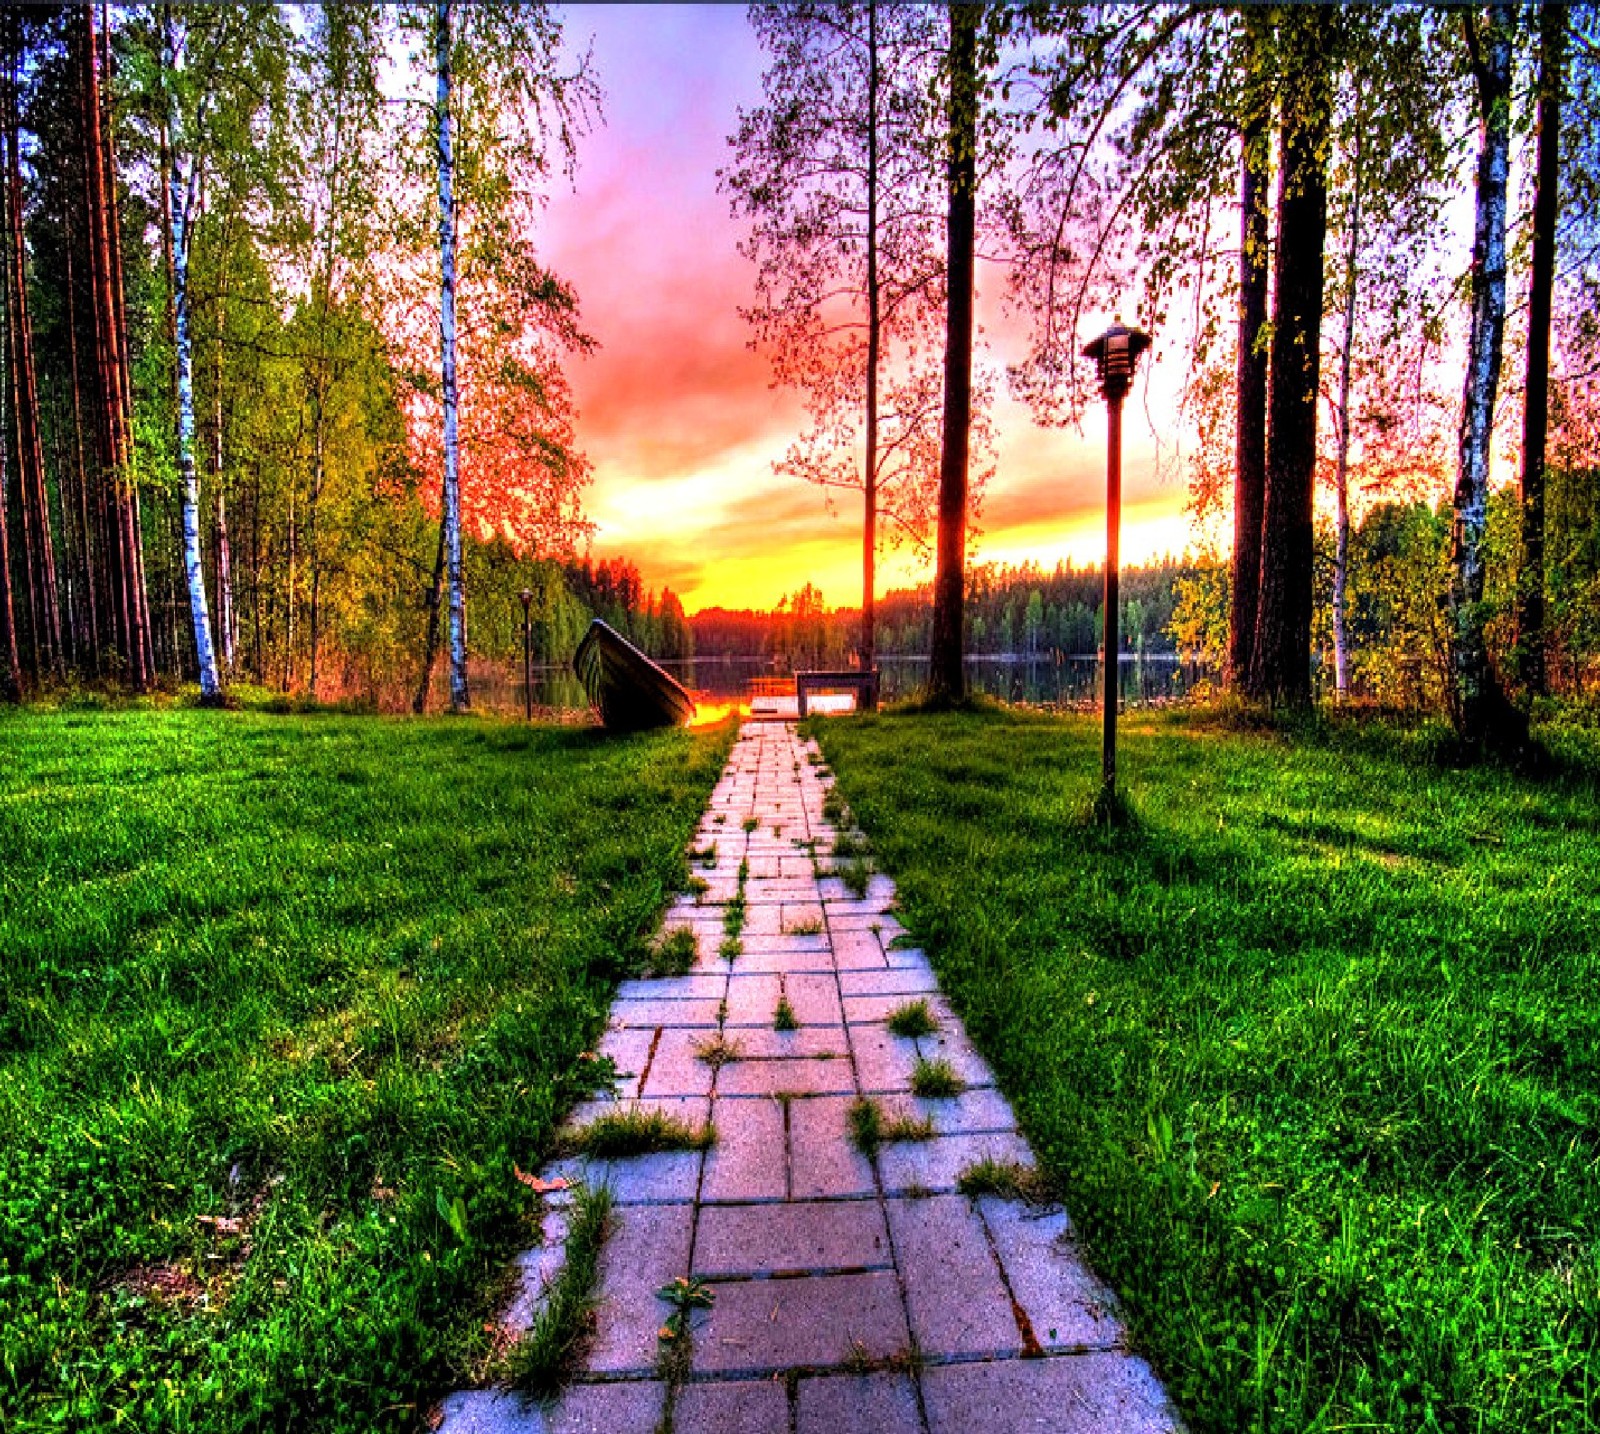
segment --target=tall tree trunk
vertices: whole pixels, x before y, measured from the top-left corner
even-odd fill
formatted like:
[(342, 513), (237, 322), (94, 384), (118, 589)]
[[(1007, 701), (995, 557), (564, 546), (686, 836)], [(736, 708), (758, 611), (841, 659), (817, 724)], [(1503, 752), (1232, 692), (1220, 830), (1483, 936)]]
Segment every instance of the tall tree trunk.
[(1567, 15), (1565, 4), (1543, 3), (1540, 8), (1540, 55), (1537, 168), (1533, 223), (1521, 484), (1521, 550), (1517, 598), (1517, 641), (1520, 679), (1531, 696), (1543, 695), (1547, 686), (1545, 651), (1545, 472), (1551, 315), (1560, 171), (1560, 132)]
[(37, 620), (34, 636), (40, 665), (58, 675), (62, 673), (62, 636), (51, 512), (46, 487), (38, 395), (28, 301), (23, 197), (19, 151), (20, 23), (14, 12), (7, 20), (6, 168), (8, 265), (17, 459), (25, 514), (31, 510), (31, 526), (36, 544), (30, 586), (36, 594)]
[(456, 357), (456, 216), (453, 190), (454, 160), (451, 127), (451, 37), (452, 5), (449, 0), (439, 0), (436, 11), (437, 141), (441, 275), (441, 367), (443, 410), (444, 524), (448, 591), (451, 710), (464, 713), (469, 707), (466, 649), (466, 621), (462, 550)]
[(1262, 518), (1266, 479), (1266, 428), (1269, 358), (1262, 340), (1268, 318), (1270, 244), (1268, 185), (1271, 104), (1264, 73), (1272, 28), (1264, 10), (1248, 7), (1243, 11), (1249, 49), (1244, 62), (1249, 85), (1241, 134), (1240, 208), (1241, 212), (1240, 287), (1236, 373), (1236, 453), (1233, 551), (1228, 682), (1232, 688), (1251, 690), (1262, 546)]
[(325, 450), (323, 404), (319, 381), (319, 392), (315, 402), (313, 443), (314, 453), (313, 473), (308, 505), (307, 558), (310, 574), (310, 600), (309, 623), (310, 667), (309, 694), (315, 700), (320, 675), (319, 660), (321, 617), (320, 566), (318, 558), (318, 514), (324, 478)]
[(95, 581), (87, 470), (84, 448), (84, 405), (78, 347), (78, 311), (73, 256), (75, 240), (69, 221), (64, 248), (66, 275), (65, 294), (67, 306), (66, 325), (69, 353), (77, 508), (77, 517), (82, 537), (81, 547), (83, 603), (89, 659), (95, 676), (101, 673), (101, 659), (97, 585)]
[(140, 586), (129, 477), (131, 414), (126, 368), (126, 348), (118, 296), (120, 288), (120, 238), (106, 119), (102, 112), (103, 95), (100, 47), (96, 38), (94, 2), (89, 0), (82, 7), (82, 115), (93, 322), (96, 348), (98, 435), (112, 613), (126, 678), (137, 691), (148, 684), (147, 608)]
[(950, 4), (950, 90), (948, 127), (947, 316), (937, 553), (928, 695), (933, 702), (951, 703), (965, 700), (967, 692), (964, 664), (964, 586), (972, 380), (977, 122), (978, 101), (977, 36), (981, 7)]
[[(195, 434), (192, 342), (190, 332), (189, 257), (192, 220), (196, 201), (198, 159), (190, 157), (187, 185), (180, 178), (181, 167), (173, 155), (170, 193), (178, 410), (178, 464), (181, 493), (184, 565), (203, 703), (216, 703), (222, 700), (222, 684), (214, 648), (203, 567), (199, 512), (199, 484), (194, 452)], [(166, 51), (170, 134), (175, 142), (180, 129), (176, 122), (176, 82), (183, 50), (169, 10), (166, 20)]]
[(1486, 513), (1494, 412), (1501, 367), (1506, 295), (1506, 236), (1510, 142), (1510, 100), (1514, 6), (1491, 5), (1482, 30), (1476, 12), (1464, 11), (1463, 21), (1476, 82), (1480, 124), (1480, 154), (1477, 174), (1475, 231), (1471, 275), (1471, 326), (1459, 437), (1459, 467), (1455, 494), (1449, 603), (1453, 713), (1459, 735), (1474, 745), (1488, 738), (1500, 704), (1498, 686), (1488, 660), (1484, 606)]
[(1345, 309), (1337, 404), (1337, 448), (1335, 478), (1336, 500), (1336, 537), (1332, 603), (1336, 693), (1342, 701), (1349, 693), (1349, 647), (1347, 605), (1350, 532), (1348, 477), (1351, 430), (1350, 408), (1359, 276), (1358, 263), (1362, 192), (1361, 100), (1358, 92), (1352, 160), (1352, 193), (1344, 271)]
[(860, 648), (862, 670), (872, 669), (875, 659), (875, 584), (881, 344), (881, 304), (879, 288), (879, 244), (878, 221), (879, 189), (878, 156), (879, 93), (878, 0), (868, 0), (868, 48), (867, 277), (868, 314), (864, 491), (863, 597)]
[(436, 556), (428, 599), (423, 661), (419, 684), (412, 703), (414, 713), (420, 716), (424, 713), (431, 689), (433, 670), (439, 642), (446, 551), (445, 526), (443, 519), (443, 498), (441, 498), (441, 518)]
[(1326, 144), (1331, 110), (1329, 52), (1336, 17), (1323, 6), (1289, 9), (1280, 30), (1286, 75), (1282, 104), (1275, 297), (1268, 406), (1267, 464), (1256, 638), (1252, 664), (1252, 694), (1275, 704), (1302, 706), (1310, 703), (1310, 635), (1313, 601), (1313, 510), (1326, 226)]
[[(8, 440), (3, 410), (4, 374), (0, 372), (0, 665), (0, 700), (15, 702), (21, 698), (21, 670), (15, 608), (13, 598), (10, 553), (9, 522), (6, 474), (8, 469)], [(5, 363), (5, 342), (0, 337), (0, 366)]]

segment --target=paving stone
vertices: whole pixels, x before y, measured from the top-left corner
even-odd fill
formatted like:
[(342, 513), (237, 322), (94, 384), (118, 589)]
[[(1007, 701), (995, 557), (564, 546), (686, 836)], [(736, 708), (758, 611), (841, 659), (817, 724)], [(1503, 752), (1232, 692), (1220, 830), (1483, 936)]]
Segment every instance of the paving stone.
[(705, 1207), (700, 1215), (694, 1251), (695, 1273), (703, 1278), (830, 1272), (892, 1267), (890, 1247), (881, 1209), (876, 1199), (837, 1201), (796, 1201), (780, 1204)]
[(1064, 1211), (1037, 1211), (1019, 1202), (984, 1196), (978, 1204), (1014, 1296), (1030, 1321), (1035, 1339), (1047, 1351), (1114, 1347), (1125, 1341), (1111, 1292), (1090, 1273), (1070, 1237), (1070, 1223)]
[(970, 1086), (993, 1086), (995, 1082), (992, 1070), (978, 1053), (957, 1022), (932, 1036), (918, 1039), (918, 1051), (927, 1060), (946, 1060), (964, 1083)]
[(682, 977), (630, 980), (620, 983), (617, 993), (617, 1000), (667, 1000), (700, 999), (720, 1000), (726, 995), (726, 975), (691, 974)]
[(798, 1019), (804, 1024), (827, 1025), (842, 1025), (844, 1020), (837, 979), (833, 974), (813, 975), (797, 973), (786, 977), (784, 984), (785, 993)]
[(830, 974), (834, 968), (834, 958), (826, 937), (768, 936), (744, 935), (740, 937), (742, 950), (733, 967), (734, 974), (745, 974), (811, 971)]
[(847, 1060), (849, 1053), (846, 1031), (842, 1025), (803, 1024), (797, 1031), (777, 1031), (770, 1024), (765, 1027), (741, 1027), (733, 1032), (744, 1055), (749, 1058), (792, 1058), (826, 1056)]
[(831, 926), (832, 944), (835, 964), (840, 972), (855, 971), (885, 972), (890, 968), (878, 936), (870, 930), (846, 931)]
[(856, 997), (893, 995), (911, 997), (919, 994), (932, 993), (938, 990), (937, 981), (930, 968), (929, 969), (841, 970), (839, 980), (841, 991), (846, 1000)]
[(848, 1059), (811, 1057), (805, 1058), (766, 1060), (740, 1060), (722, 1068), (716, 1088), (719, 1096), (760, 1096), (849, 1094), (855, 1091), (855, 1080)]
[(716, 1027), (719, 1022), (720, 1001), (715, 999), (615, 1001), (611, 1009), (609, 1023), (613, 1028)]
[(662, 1029), (641, 1090), (645, 1097), (708, 1096), (713, 1088), (714, 1070), (697, 1056), (698, 1049), (717, 1035), (713, 1028)]
[[(701, 1199), (706, 1202), (780, 1200), (787, 1194), (787, 1159), (783, 1106), (777, 1101), (757, 1099), (734, 1100), (718, 1099), (712, 1111), (718, 1137), (707, 1157)], [(745, 1063), (737, 1062), (723, 1069), (723, 1077)]]
[(546, 1178), (564, 1178), (575, 1184), (581, 1182), (592, 1187), (607, 1186), (618, 1205), (669, 1203), (687, 1203), (694, 1200), (699, 1183), (703, 1157), (700, 1151), (673, 1151), (613, 1160), (592, 1160), (586, 1157), (574, 1157), (554, 1162), (545, 1169)]
[(588, 1372), (612, 1374), (653, 1372), (658, 1354), (657, 1333), (667, 1310), (655, 1292), (675, 1278), (688, 1275), (693, 1211), (686, 1206), (631, 1206), (614, 1211), (615, 1226), (601, 1249), (595, 1333), (584, 1360)]
[(997, 1357), (1022, 1353), (1022, 1338), (981, 1218), (969, 1200), (957, 1195), (885, 1202), (898, 1264), (905, 1286), (912, 1328), (920, 1350), (927, 1355)]
[(886, 1116), (928, 1121), (939, 1135), (1011, 1131), (1016, 1129), (1015, 1117), (1008, 1102), (997, 1090), (990, 1088), (973, 1088), (951, 1098), (927, 1099), (909, 1095), (887, 1095), (879, 1099)]
[(870, 1161), (851, 1144), (847, 1114), (854, 1097), (823, 1097), (791, 1101), (789, 1110), (790, 1132), (790, 1167), (792, 1195), (796, 1200), (874, 1195), (877, 1189)]
[(886, 960), (890, 968), (896, 970), (922, 972), (932, 976), (932, 968), (925, 953), (919, 948), (902, 945), (886, 944)]
[(1175, 1434), (1181, 1427), (1147, 1364), (1129, 1355), (1107, 1353), (1023, 1360), (956, 1364), (925, 1369), (921, 1381), (930, 1434), (967, 1434), (980, 1428), (987, 1434), (1167, 1434)]
[(546, 1206), (541, 1219), (541, 1244), (519, 1254), (513, 1262), (517, 1271), (512, 1296), (500, 1317), (500, 1324), (519, 1335), (532, 1328), (544, 1303), (546, 1289), (558, 1276), (565, 1263), (565, 1243), (568, 1227), (568, 1211), (563, 1205)]
[[(752, 878), (746, 883), (745, 894), (747, 907), (792, 904), (817, 900), (815, 878), (785, 877), (762, 879)], [(787, 862), (791, 858), (785, 857), (779, 860)]]
[(959, 1177), (968, 1167), (986, 1159), (1005, 1163), (1014, 1162), (1031, 1167), (1034, 1163), (1031, 1150), (1020, 1136), (1011, 1132), (985, 1134), (959, 1134), (938, 1136), (928, 1141), (898, 1143), (884, 1147), (879, 1153), (878, 1166), (885, 1193), (937, 1194), (956, 1190)]
[(741, 970), (730, 977), (726, 996), (727, 1006), (726, 1025), (731, 1026), (771, 1026), (778, 999), (782, 991), (782, 982), (779, 975), (771, 973), (748, 973)]
[[(746, 1381), (690, 1383), (680, 1391), (674, 1410), (673, 1434), (785, 1434), (789, 1426), (787, 1389), (784, 1383), (772, 1380)], [(649, 1428), (641, 1428), (640, 1434), (650, 1434)]]
[(910, 1093), (911, 1079), (916, 1059), (916, 1050), (914, 1041), (892, 1035), (882, 1025), (849, 1026), (848, 1034), (860, 1089), (867, 1094), (892, 1093)]
[(885, 1359), (907, 1350), (909, 1336), (895, 1274), (884, 1272), (717, 1284), (709, 1319), (695, 1340), (695, 1369), (710, 1372), (747, 1372), (841, 1365), (859, 1351), (868, 1358)]
[(844, 997), (844, 1015), (847, 1022), (854, 1024), (884, 1022), (897, 1011), (907, 1005), (920, 1001), (926, 1004), (929, 1014), (940, 1028), (952, 1027), (958, 1023), (958, 1018), (945, 998), (934, 993), (905, 994), (896, 993), (849, 996)]
[(616, 1070), (615, 1089), (620, 1096), (634, 1096), (638, 1095), (654, 1041), (655, 1032), (644, 1029), (623, 1030), (607, 1028), (597, 1046), (597, 1054), (610, 1058)]
[(565, 1390), (554, 1402), (538, 1405), (515, 1392), (479, 1391), (450, 1395), (441, 1405), (442, 1421), (438, 1426), (439, 1434), (622, 1434), (647, 1433), (657, 1427), (665, 1406), (665, 1386), (652, 1380), (622, 1383), (573, 1385)]
[(825, 1376), (799, 1380), (797, 1434), (923, 1434), (914, 1385), (906, 1374), (877, 1373), (866, 1375)]

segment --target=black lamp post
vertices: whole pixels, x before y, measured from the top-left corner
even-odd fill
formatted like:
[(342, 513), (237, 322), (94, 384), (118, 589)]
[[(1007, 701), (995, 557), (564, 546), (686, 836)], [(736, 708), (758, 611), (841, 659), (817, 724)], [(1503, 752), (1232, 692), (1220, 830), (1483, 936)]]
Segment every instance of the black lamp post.
[(524, 643), (524, 692), (525, 720), (532, 722), (531, 672), (531, 626), (530, 607), (533, 595), (530, 589), (524, 588), (519, 595), (524, 611), (523, 631)]
[(1104, 591), (1104, 653), (1102, 798), (1114, 797), (1116, 780), (1116, 725), (1120, 694), (1119, 569), (1121, 486), (1121, 403), (1131, 385), (1139, 357), (1151, 344), (1148, 334), (1115, 324), (1083, 349), (1083, 356), (1094, 360), (1107, 406), (1108, 429), (1107, 466), (1107, 549)]

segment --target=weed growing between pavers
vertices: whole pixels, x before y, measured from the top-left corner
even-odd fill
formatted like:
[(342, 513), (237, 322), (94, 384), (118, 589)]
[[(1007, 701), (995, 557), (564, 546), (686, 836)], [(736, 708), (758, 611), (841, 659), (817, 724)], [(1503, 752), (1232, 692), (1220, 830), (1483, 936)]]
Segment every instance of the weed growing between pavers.
[(786, 995), (779, 998), (774, 1011), (773, 1025), (775, 1030), (782, 1032), (791, 1032), (799, 1029), (801, 1024)]
[(651, 978), (671, 978), (684, 976), (692, 969), (697, 953), (697, 941), (694, 931), (686, 927), (677, 927), (666, 933), (654, 946), (644, 967), (644, 973)]
[(1600, 849), (1595, 752), (1574, 751), (1559, 783), (1492, 767), (1443, 767), (1435, 728), (1407, 731), (1368, 716), (1243, 732), (1205, 712), (1127, 715), (1119, 767), (1140, 821), (1129, 830), (1076, 823), (1099, 778), (1099, 723), (1010, 712), (826, 722), (815, 727), (886, 870), (894, 876), (905, 920), (998, 1076), (1100, 1272), (1119, 1291), (1129, 1326), (1197, 1434), (1325, 1434), (1336, 1427), (1508, 1434), (1595, 1434), (1600, 1377), (1600, 1177), (1592, 1135), (1600, 1120)]
[(663, 1411), (654, 1434), (675, 1434), (676, 1409), (678, 1397), (692, 1370), (694, 1333), (693, 1324), (695, 1311), (712, 1308), (715, 1301), (715, 1290), (700, 1279), (680, 1276), (657, 1290), (657, 1298), (671, 1306), (671, 1311), (657, 1332), (658, 1344), (655, 1373), (664, 1385)]
[(858, 900), (866, 897), (873, 868), (866, 862), (858, 859), (835, 865), (832, 872), (841, 882), (849, 893)]
[(754, 833), (759, 827), (760, 823), (759, 818), (753, 816), (745, 819), (743, 823), (743, 830), (747, 833)]
[(742, 1058), (742, 1049), (736, 1040), (729, 1039), (724, 1033), (719, 1032), (715, 1035), (696, 1043), (694, 1047), (695, 1058), (715, 1070)]
[(889, 1031), (898, 1036), (909, 1038), (926, 1037), (939, 1031), (939, 1024), (932, 1014), (925, 997), (904, 1003), (894, 1010), (887, 1019), (886, 1024)]
[(806, 917), (791, 922), (784, 926), (783, 930), (784, 934), (802, 936), (823, 935), (825, 929), (821, 919), (814, 917)]
[[(467, 719), (403, 721), (325, 714), (287, 716), (142, 707), (92, 713), (0, 712), (0, 1371), (0, 1428), (27, 1432), (52, 1426), (225, 1433), (294, 1427), (330, 1434), (400, 1430), (486, 1357), (493, 1285), (512, 1254), (535, 1240), (538, 1200), (512, 1173), (547, 1156), (556, 1123), (593, 1082), (581, 1055), (599, 1036), (616, 981), (639, 967), (733, 734), (669, 732), (614, 740), (586, 731)], [(249, 1241), (200, 1222), (252, 1218)]]
[(913, 1093), (923, 1098), (953, 1098), (960, 1095), (965, 1088), (965, 1083), (946, 1059), (929, 1060), (919, 1056), (915, 1062), (912, 1073), (911, 1084)]
[(1047, 1180), (1038, 1169), (1015, 1161), (1002, 1161), (987, 1157), (964, 1168), (958, 1175), (957, 1189), (969, 1197), (988, 1195), (1035, 1204), (1048, 1203), (1053, 1198)]
[(731, 962), (742, 954), (742, 934), (746, 919), (746, 888), (749, 877), (749, 859), (742, 859), (738, 871), (736, 892), (727, 904), (724, 913), (724, 935), (719, 947), (719, 955)]
[(716, 866), (718, 858), (718, 847), (716, 842), (710, 842), (705, 847), (692, 850), (690, 854), (691, 860), (708, 869), (712, 869)]
[(710, 1121), (695, 1127), (658, 1109), (633, 1107), (620, 1111), (603, 1113), (579, 1127), (561, 1133), (560, 1148), (565, 1155), (583, 1155), (596, 1159), (614, 1159), (679, 1150), (705, 1150), (715, 1142), (715, 1129)]
[(853, 1101), (847, 1113), (852, 1142), (863, 1155), (873, 1156), (882, 1145), (899, 1142), (917, 1142), (930, 1140), (936, 1135), (931, 1119), (901, 1115), (886, 1118), (880, 1105), (870, 1097), (862, 1096)]
[(593, 1320), (599, 1256), (609, 1229), (612, 1200), (609, 1188), (578, 1186), (574, 1193), (565, 1246), (565, 1259), (559, 1273), (547, 1288), (532, 1327), (506, 1354), (501, 1374), (507, 1383), (534, 1396), (552, 1395), (573, 1370)]
[(694, 897), (697, 905), (710, 887), (708, 881), (696, 875), (690, 875), (685, 884), (685, 891)]

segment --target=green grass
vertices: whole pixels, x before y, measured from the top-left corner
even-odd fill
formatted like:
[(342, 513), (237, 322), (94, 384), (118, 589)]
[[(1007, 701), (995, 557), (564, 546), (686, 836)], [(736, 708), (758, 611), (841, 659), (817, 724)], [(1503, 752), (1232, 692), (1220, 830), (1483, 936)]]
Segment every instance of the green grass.
[(987, 1157), (965, 1168), (958, 1176), (957, 1189), (969, 1197), (992, 1195), (1004, 1199), (1038, 1203), (1046, 1202), (1051, 1196), (1047, 1183), (1036, 1168), (1009, 1161), (1000, 1161)]
[(891, 1012), (886, 1021), (887, 1029), (895, 1035), (907, 1038), (915, 1038), (932, 1035), (940, 1028), (930, 1009), (925, 998), (904, 1003)]
[(599, 1033), (615, 980), (640, 964), (732, 732), (626, 738), (467, 720), (427, 722), (150, 709), (0, 715), (0, 1429), (357, 1430), (414, 1428), (430, 1401), (483, 1359), (489, 1295), (509, 1253), (534, 1241), (537, 1198), (512, 1175), (548, 1154), (555, 1125), (597, 1069), (579, 1058)]
[(564, 1263), (550, 1286), (531, 1329), (509, 1350), (499, 1372), (507, 1383), (536, 1397), (552, 1395), (572, 1370), (589, 1328), (589, 1318), (595, 1306), (599, 1257), (608, 1231), (612, 1202), (611, 1190), (603, 1186), (592, 1189), (582, 1186), (576, 1191), (567, 1232)]
[(773, 1029), (782, 1032), (791, 1032), (800, 1028), (800, 1022), (794, 1009), (786, 996), (780, 996), (774, 1011)]
[(563, 1153), (588, 1156), (595, 1159), (615, 1159), (682, 1150), (706, 1150), (716, 1141), (712, 1125), (692, 1126), (659, 1110), (627, 1109), (603, 1114), (560, 1136), (560, 1148)]
[(852, 1142), (861, 1153), (871, 1157), (883, 1144), (899, 1142), (917, 1142), (931, 1140), (936, 1133), (930, 1118), (904, 1115), (886, 1118), (880, 1105), (869, 1097), (858, 1097), (850, 1106), (847, 1113)]
[(913, 1093), (924, 1098), (952, 1098), (960, 1095), (966, 1086), (947, 1060), (939, 1059), (929, 1060), (919, 1056), (914, 1065), (911, 1080)]
[(1130, 821), (1101, 827), (1084, 820), (1098, 780), (1098, 723), (1018, 713), (983, 712), (814, 723), (851, 807), (897, 885), (899, 906), (1000, 1079), (1101, 1273), (1121, 1292), (1130, 1326), (1196, 1431), (1446, 1431), (1476, 1434), (1585, 1434), (1600, 1420), (1600, 746), (1561, 733), (1562, 774), (1537, 780), (1492, 767), (1449, 769), (1447, 742), (1373, 723), (1317, 723), (1296, 734), (1240, 731), (1203, 713), (1141, 714), (1124, 721), (1120, 757)]

